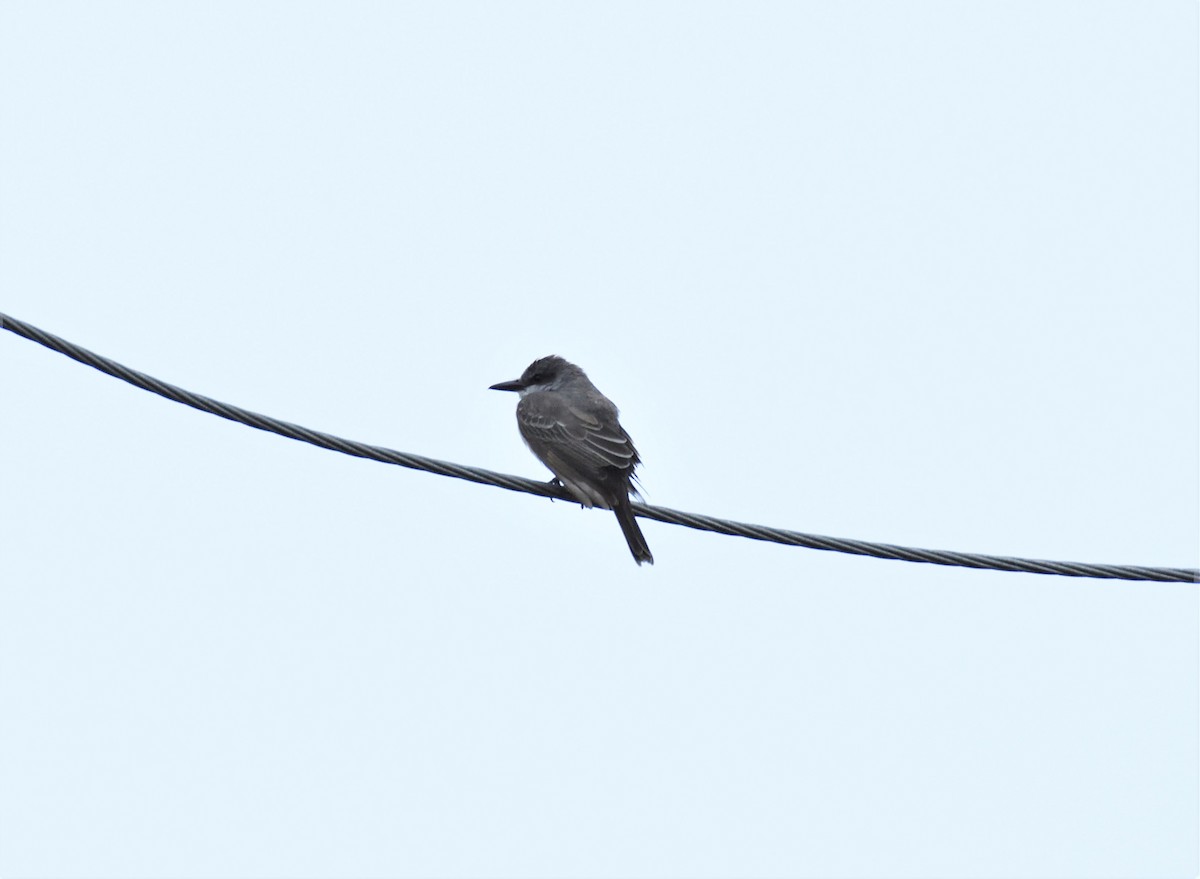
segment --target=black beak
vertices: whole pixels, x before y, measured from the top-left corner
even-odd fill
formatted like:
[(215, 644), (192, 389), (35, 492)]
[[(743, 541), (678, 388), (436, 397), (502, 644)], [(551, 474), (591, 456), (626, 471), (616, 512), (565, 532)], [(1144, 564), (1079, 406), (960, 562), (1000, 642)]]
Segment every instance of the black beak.
[(524, 387), (523, 383), (519, 380), (513, 380), (492, 385), (488, 389), (503, 391), (514, 391), (514, 392), (522, 390)]

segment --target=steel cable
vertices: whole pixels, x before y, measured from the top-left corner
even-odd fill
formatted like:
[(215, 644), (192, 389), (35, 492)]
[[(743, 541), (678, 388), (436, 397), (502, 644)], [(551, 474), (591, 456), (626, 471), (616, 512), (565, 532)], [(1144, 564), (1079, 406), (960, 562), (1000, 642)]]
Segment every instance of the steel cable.
[[(92, 352), (31, 325), (0, 313), (0, 327), (137, 387), (191, 407), (245, 425), (341, 453), (505, 489), (570, 501), (570, 496), (557, 485), (435, 459), (354, 441), (280, 420), (187, 391)], [(695, 529), (788, 545), (887, 559), (971, 568), (1090, 578), (1170, 582), (1195, 582), (1200, 580), (1199, 569), (1050, 561), (916, 548), (811, 534), (738, 522), (638, 503), (631, 506), (636, 516)]]

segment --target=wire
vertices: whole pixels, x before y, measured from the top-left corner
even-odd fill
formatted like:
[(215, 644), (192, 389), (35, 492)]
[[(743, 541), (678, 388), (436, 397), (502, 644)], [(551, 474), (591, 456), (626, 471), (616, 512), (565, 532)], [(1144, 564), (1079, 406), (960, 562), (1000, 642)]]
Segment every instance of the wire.
[[(31, 325), (0, 313), (0, 327), (137, 387), (191, 407), (245, 425), (341, 453), (505, 489), (569, 501), (573, 500), (564, 490), (555, 485), (358, 442), (280, 420), (187, 391), (103, 357)], [(1099, 564), (1038, 560), (916, 548), (823, 536), (733, 521), (634, 502), (631, 507), (636, 516), (700, 530), (770, 542), (879, 558), (961, 567), (1077, 577), (1142, 581), (1177, 582), (1200, 582), (1200, 569)]]

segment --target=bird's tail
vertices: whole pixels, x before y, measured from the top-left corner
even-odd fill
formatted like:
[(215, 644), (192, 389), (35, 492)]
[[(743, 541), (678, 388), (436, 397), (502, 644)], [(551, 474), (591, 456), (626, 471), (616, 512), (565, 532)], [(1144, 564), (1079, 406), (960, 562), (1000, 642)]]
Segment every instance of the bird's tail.
[(653, 564), (653, 556), (632, 512), (629, 500), (626, 495), (614, 505), (614, 511), (630, 550), (636, 562), (640, 565), (644, 563)]

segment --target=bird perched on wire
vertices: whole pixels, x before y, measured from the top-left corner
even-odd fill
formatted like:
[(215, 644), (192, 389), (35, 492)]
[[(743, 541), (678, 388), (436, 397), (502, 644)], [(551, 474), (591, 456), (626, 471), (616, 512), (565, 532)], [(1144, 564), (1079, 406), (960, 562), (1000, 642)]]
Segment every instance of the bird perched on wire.
[(581, 368), (554, 354), (532, 362), (519, 379), (492, 385), (489, 389), (517, 392), (520, 396), (516, 412), (520, 433), (533, 454), (554, 473), (557, 480), (584, 506), (613, 510), (636, 563), (653, 563), (653, 556), (630, 508), (630, 494), (637, 495), (633, 482), (640, 459), (631, 439), (619, 423), (617, 407), (594, 386)]

